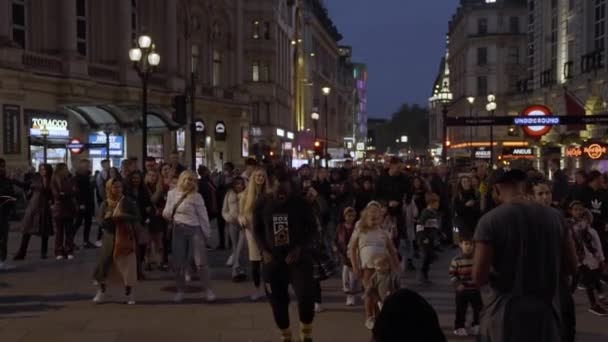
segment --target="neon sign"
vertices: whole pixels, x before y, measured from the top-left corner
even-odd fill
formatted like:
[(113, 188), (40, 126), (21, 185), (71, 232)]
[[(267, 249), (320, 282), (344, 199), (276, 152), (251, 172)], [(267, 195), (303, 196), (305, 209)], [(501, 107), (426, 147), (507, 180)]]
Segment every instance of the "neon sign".
[(522, 125), (522, 128), (527, 135), (534, 138), (539, 138), (550, 131), (553, 125), (556, 125), (560, 123), (560, 119), (557, 117), (551, 116), (551, 112), (548, 107), (541, 105), (533, 105), (524, 109), (521, 116), (513, 121), (517, 125)]

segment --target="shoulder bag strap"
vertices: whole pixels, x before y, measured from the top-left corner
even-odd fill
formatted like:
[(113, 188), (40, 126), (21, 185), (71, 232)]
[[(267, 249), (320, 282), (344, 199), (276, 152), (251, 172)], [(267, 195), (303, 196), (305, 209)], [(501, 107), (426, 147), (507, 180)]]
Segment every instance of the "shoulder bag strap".
[(188, 193), (186, 193), (180, 198), (174, 207), (172, 212), (171, 219), (173, 222), (173, 219), (179, 206), (182, 204), (188, 195)]

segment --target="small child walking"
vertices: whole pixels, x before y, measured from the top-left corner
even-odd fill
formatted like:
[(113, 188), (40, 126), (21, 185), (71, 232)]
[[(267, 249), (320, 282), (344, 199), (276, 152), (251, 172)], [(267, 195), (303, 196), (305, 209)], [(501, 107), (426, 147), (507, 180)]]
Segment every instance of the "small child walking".
[(353, 272), (352, 265), (348, 256), (348, 244), (354, 231), (357, 214), (356, 210), (352, 207), (346, 207), (343, 212), (343, 222), (339, 223), (336, 229), (336, 237), (334, 243), (334, 250), (337, 254), (342, 264), (342, 282), (343, 290), (346, 295), (346, 306), (352, 306), (356, 304), (355, 294), (358, 292), (358, 280)]
[(599, 316), (608, 316), (608, 311), (600, 304), (606, 299), (603, 295), (603, 287), (601, 281), (601, 272), (605, 258), (603, 252), (600, 238), (596, 230), (592, 228), (593, 216), (589, 210), (584, 208), (582, 202), (578, 201), (574, 201), (569, 204), (569, 212), (571, 216), (569, 221), (571, 225), (578, 259), (578, 278), (584, 287), (590, 304), (589, 312)]
[(395, 272), (391, 264), (390, 256), (382, 256), (375, 259), (374, 263), (375, 265), (375, 271), (370, 279), (368, 288), (366, 289), (365, 296), (371, 296), (376, 298), (379, 308), (381, 308), (386, 298), (400, 289), (400, 281), (398, 272)]
[(438, 212), (439, 204), (440, 200), (438, 195), (433, 193), (427, 193), (425, 196), (427, 206), (420, 215), (416, 227), (416, 236), (417, 242), (422, 253), (422, 265), (419, 279), (422, 284), (431, 284), (429, 277), (430, 265), (434, 262), (435, 256), (435, 242), (439, 233), (440, 223), (440, 215)]
[[(363, 212), (349, 243), (349, 256), (355, 275), (362, 279), (366, 293), (371, 287), (371, 280), (376, 270), (375, 259), (385, 257), (389, 258), (392, 270), (396, 271), (399, 267), (399, 263), (396, 250), (389, 235), (381, 228), (382, 220), (381, 205), (374, 201), (369, 203)], [(366, 317), (365, 325), (369, 330), (373, 329), (375, 318), (378, 312), (378, 298), (374, 295), (366, 295), (364, 300)]]
[(456, 313), (454, 334), (458, 336), (467, 336), (469, 332), (465, 328), (466, 314), (469, 304), (473, 311), (473, 320), (470, 333), (474, 335), (479, 335), (479, 328), (480, 312), (483, 306), (480, 290), (472, 281), (472, 273), (474, 245), (470, 236), (461, 235), (459, 244), (460, 250), (460, 254), (452, 259), (449, 270), (451, 281), (455, 288)]

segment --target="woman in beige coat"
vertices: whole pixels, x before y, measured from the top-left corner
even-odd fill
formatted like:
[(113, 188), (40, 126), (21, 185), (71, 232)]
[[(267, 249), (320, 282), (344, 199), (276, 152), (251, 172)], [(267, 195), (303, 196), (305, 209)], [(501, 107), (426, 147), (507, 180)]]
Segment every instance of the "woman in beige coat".
[(257, 167), (252, 173), (246, 188), (240, 202), (240, 209), (238, 218), (238, 222), (245, 228), (245, 232), (251, 265), (252, 276), (254, 285), (254, 291), (250, 297), (252, 301), (258, 300), (263, 294), (261, 287), (261, 265), (262, 257), (254, 236), (252, 231), (253, 215), (257, 201), (264, 196), (271, 193), (273, 188), (269, 183), (266, 171), (262, 168)]

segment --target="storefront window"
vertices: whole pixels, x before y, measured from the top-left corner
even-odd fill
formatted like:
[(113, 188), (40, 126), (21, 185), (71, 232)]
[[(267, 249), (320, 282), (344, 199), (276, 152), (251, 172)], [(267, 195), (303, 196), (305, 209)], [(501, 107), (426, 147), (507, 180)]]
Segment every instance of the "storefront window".
[[(89, 154), (92, 164), (93, 171), (101, 170), (101, 162), (107, 158), (106, 147), (107, 142), (105, 133), (100, 131), (89, 134), (89, 144), (94, 144), (89, 150)], [(122, 135), (110, 134), (109, 136), (110, 166), (120, 168), (120, 164), (125, 155), (125, 140)]]
[(157, 159), (157, 162), (161, 162), (164, 160), (163, 149), (163, 139), (162, 135), (149, 135), (148, 137), (147, 148), (147, 154), (149, 157), (153, 157)]

